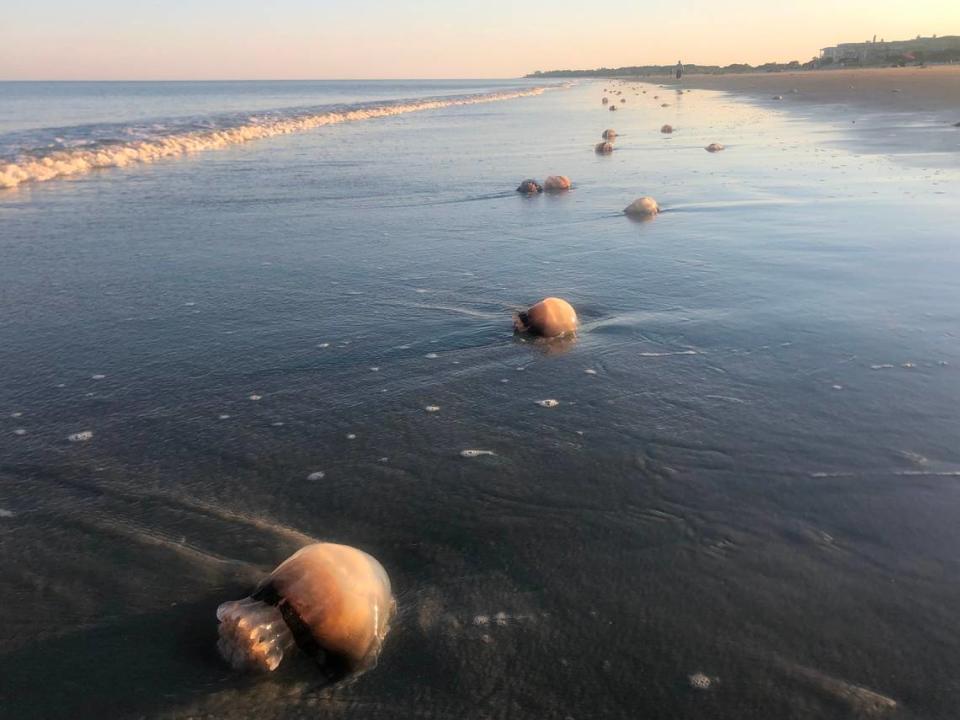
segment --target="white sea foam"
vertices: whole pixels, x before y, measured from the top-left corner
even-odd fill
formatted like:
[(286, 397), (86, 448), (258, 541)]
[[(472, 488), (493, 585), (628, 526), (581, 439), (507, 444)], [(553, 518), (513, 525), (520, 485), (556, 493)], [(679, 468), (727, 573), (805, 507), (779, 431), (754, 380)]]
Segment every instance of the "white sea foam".
[(306, 131), (333, 124), (393, 116), (408, 113), (459, 106), (479, 104), (539, 95), (546, 89), (540, 88), (495, 92), (442, 99), (424, 99), (340, 109), (311, 114), (261, 118), (253, 117), (246, 123), (229, 127), (197, 129), (129, 141), (99, 142), (51, 151), (28, 151), (7, 162), (0, 160), (0, 188), (14, 188), (24, 183), (45, 181), (60, 177), (78, 175), (97, 169), (121, 167), (231, 146), (255, 140)]

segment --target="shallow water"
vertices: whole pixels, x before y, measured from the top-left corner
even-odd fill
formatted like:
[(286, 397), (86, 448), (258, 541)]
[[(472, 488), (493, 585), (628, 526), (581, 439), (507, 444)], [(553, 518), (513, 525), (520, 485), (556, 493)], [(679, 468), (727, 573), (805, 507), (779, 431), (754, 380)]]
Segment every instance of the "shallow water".
[[(653, 85), (612, 114), (600, 105), (603, 82), (536, 96), (345, 123), (175, 158), (0, 190), (0, 558), (6, 577), (0, 588), (0, 703), (16, 717), (634, 718), (952, 718), (960, 695), (960, 522), (959, 156), (944, 151), (905, 158), (856, 141), (846, 120), (818, 120), (700, 90), (679, 96)], [(233, 674), (215, 654), (216, 605), (245, 595), (258, 577), (312, 537), (357, 545), (380, 559), (392, 577), (401, 609), (378, 668), (346, 686), (325, 689), (303, 661), (259, 680)], [(584, 323), (577, 342), (541, 345), (512, 337), (510, 312), (551, 293), (573, 301)], [(200, 108), (177, 96), (158, 103), (196, 115), (322, 105), (322, 85), (287, 103), (274, 85), (254, 84)], [(56, 127), (106, 122), (95, 96), (58, 113), (42, 100), (2, 126), (7, 147)], [(492, 84), (353, 89), (331, 101), (345, 104), (504, 90)], [(513, 192), (520, 179), (571, 175), (570, 194), (525, 198)], [(666, 209), (651, 222), (631, 222), (619, 211), (647, 193)], [(611, 157), (592, 152), (606, 126), (620, 133)], [(169, 119), (118, 110), (114, 123)]]

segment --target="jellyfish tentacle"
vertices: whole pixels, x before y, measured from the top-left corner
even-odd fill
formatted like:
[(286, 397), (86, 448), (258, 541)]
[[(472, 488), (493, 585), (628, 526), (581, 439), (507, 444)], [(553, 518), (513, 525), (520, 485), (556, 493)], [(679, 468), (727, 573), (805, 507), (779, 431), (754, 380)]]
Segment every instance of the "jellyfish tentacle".
[(222, 603), (217, 610), (217, 617), (220, 622), (218, 648), (223, 658), (237, 669), (252, 669), (275, 670), (283, 660), (284, 653), (294, 645), (294, 639), (278, 607), (250, 598)]

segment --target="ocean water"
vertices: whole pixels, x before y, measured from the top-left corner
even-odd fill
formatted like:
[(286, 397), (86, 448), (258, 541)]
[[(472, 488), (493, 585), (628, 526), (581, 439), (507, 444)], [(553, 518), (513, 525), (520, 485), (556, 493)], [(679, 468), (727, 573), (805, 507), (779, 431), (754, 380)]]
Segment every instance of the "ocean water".
[[(844, 116), (800, 114), (715, 93), (593, 82), (538, 91), (527, 81), (424, 83), (0, 84), (0, 259), (0, 705), (10, 717), (491, 718), (954, 718), (960, 695), (960, 283), (959, 156), (907, 118), (880, 117), (868, 143)], [(378, 557), (392, 578), (400, 609), (377, 668), (349, 683), (326, 688), (306, 661), (292, 661), (267, 678), (237, 675), (216, 655), (216, 606), (246, 595), (261, 575), (313, 538), (355, 545)], [(542, 344), (513, 337), (511, 314), (548, 294), (570, 299), (583, 321), (576, 341)], [(513, 191), (522, 178), (569, 174), (573, 191), (525, 198)], [(650, 222), (632, 222), (620, 211), (641, 194), (655, 196), (665, 211)], [(620, 132), (612, 156), (592, 152), (607, 126)], [(625, 93), (619, 113), (600, 105), (605, 86)]]

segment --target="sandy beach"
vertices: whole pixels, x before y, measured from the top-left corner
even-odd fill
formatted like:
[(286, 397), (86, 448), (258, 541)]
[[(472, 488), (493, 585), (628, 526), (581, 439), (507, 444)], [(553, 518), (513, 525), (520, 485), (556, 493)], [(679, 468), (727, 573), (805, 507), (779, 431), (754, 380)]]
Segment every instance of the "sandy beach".
[(771, 98), (780, 94), (784, 102), (812, 104), (844, 104), (877, 111), (944, 112), (944, 121), (960, 122), (960, 66), (944, 66), (896, 68), (875, 68), (718, 75), (685, 75), (679, 83), (671, 77), (662, 81), (663, 85), (719, 90), (744, 95)]

